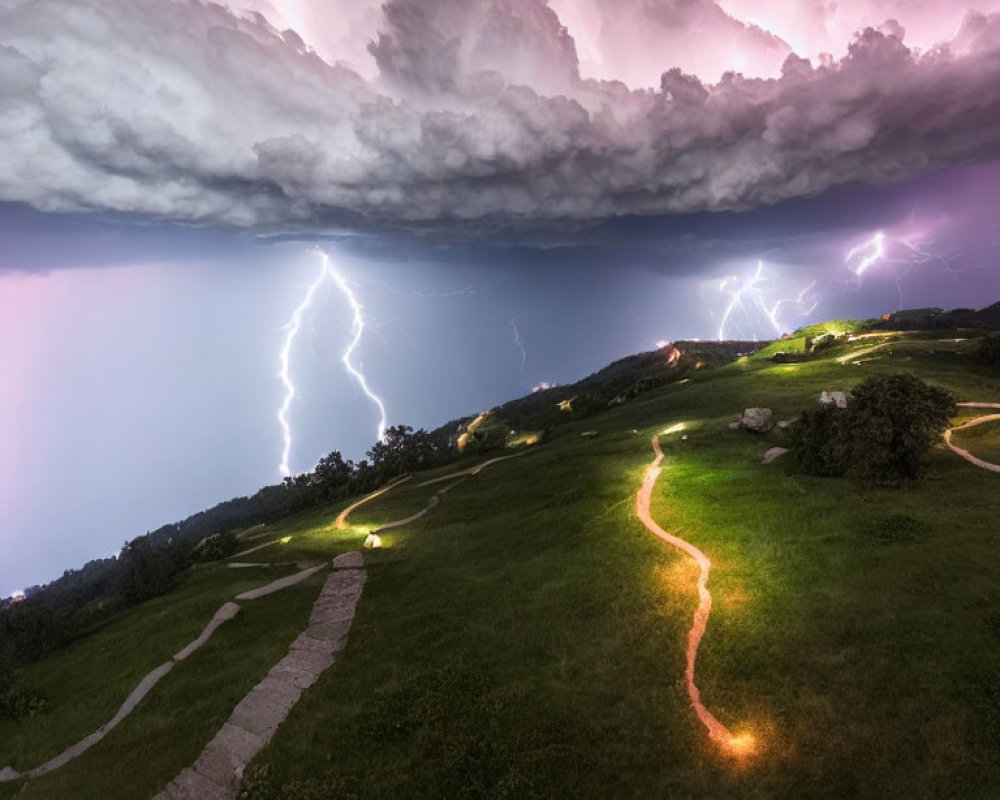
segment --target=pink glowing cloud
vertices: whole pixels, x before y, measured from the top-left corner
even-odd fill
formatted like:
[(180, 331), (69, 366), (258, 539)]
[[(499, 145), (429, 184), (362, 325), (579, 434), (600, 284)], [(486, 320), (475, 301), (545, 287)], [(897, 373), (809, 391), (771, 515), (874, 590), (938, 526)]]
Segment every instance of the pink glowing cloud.
[[(243, 14), (193, 0), (93, 0), (0, 4), (0, 125), (6, 145), (0, 153), (0, 200), (24, 201), (44, 210), (96, 210), (272, 231), (408, 228), (465, 236), (644, 215), (749, 208), (822, 192), (837, 184), (886, 182), (957, 163), (989, 160), (1000, 155), (1000, 16), (985, 16), (1000, 0), (921, 8), (901, 2), (801, 3), (784, 14), (785, 4), (663, 0), (466, 0), (312, 3), (301, 0), (234, 0)], [(907, 47), (911, 35), (927, 52)]]

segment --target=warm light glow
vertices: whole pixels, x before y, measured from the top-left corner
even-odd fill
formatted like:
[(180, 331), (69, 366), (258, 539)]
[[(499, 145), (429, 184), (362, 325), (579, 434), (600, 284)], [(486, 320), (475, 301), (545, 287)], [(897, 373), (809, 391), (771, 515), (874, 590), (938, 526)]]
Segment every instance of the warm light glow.
[(700, 722), (704, 725), (711, 739), (723, 747), (724, 751), (733, 756), (744, 756), (753, 750), (753, 737), (748, 734), (734, 736), (701, 702), (699, 689), (695, 682), (695, 667), (699, 646), (705, 632), (712, 605), (712, 597), (707, 588), (711, 562), (703, 552), (692, 544), (663, 530), (652, 517), (650, 510), (653, 489), (660, 474), (664, 456), (657, 435), (651, 441), (655, 457), (645, 473), (642, 484), (636, 498), (636, 513), (647, 529), (665, 542), (689, 555), (699, 566), (699, 575), (697, 586), (699, 601), (687, 639), (685, 681), (692, 706)]
[(537, 444), (540, 440), (541, 436), (539, 432), (526, 432), (510, 440), (507, 445), (509, 448), (524, 446), (529, 446)]
[(382, 547), (382, 540), (376, 533), (369, 533), (364, 542), (363, 546), (368, 549), (378, 548)]
[(573, 412), (572, 403), (575, 397), (559, 402), (557, 405), (560, 411), (567, 412)]
[(285, 544), (289, 543), (292, 539), (292, 537), (290, 536), (286, 536), (279, 540), (281, 544)]
[(405, 475), (391, 481), (385, 486), (380, 489), (373, 492), (350, 505), (339, 514), (334, 523), (333, 528), (337, 530), (347, 530), (347, 517), (355, 510), (362, 505), (382, 495), (397, 486), (410, 480), (412, 475)]
[(746, 757), (754, 754), (757, 749), (757, 742), (755, 737), (749, 733), (743, 733), (729, 738), (723, 745), (729, 753), (738, 757)]
[(686, 427), (685, 423), (678, 423), (664, 430), (661, 435), (669, 435), (685, 431)]

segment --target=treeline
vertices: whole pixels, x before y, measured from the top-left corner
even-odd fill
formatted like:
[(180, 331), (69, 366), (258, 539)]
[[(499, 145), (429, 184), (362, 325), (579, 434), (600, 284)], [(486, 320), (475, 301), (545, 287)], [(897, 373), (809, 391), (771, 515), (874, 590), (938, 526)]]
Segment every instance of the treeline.
[[(395, 477), (414, 470), (428, 469), (458, 457), (446, 438), (402, 425), (388, 428), (384, 440), (375, 444), (361, 461), (345, 460), (338, 450), (326, 455), (311, 471), (263, 488), (251, 496), (235, 498), (126, 542), (118, 557), (90, 561), (82, 569), (68, 570), (60, 578), (44, 586), (29, 587), (22, 602), (3, 601), (0, 605), (0, 663), (19, 664), (37, 660), (79, 637), (124, 610), (171, 590), (192, 563), (226, 554), (216, 546), (220, 541), (234, 541), (234, 532), (275, 521), (314, 506), (370, 491)], [(210, 546), (198, 546), (201, 541), (222, 533), (228, 536), (213, 538)]]

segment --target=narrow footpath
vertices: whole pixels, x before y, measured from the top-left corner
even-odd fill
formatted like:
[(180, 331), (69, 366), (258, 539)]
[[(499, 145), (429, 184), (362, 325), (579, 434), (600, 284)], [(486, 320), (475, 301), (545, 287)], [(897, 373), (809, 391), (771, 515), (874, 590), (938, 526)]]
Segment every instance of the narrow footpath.
[(711, 563), (707, 556), (692, 544), (663, 530), (652, 517), (650, 509), (653, 489), (661, 472), (661, 464), (664, 458), (657, 433), (651, 441), (655, 457), (645, 473), (641, 487), (636, 497), (636, 513), (646, 528), (666, 543), (686, 553), (698, 564), (700, 572), (697, 585), (699, 602), (687, 640), (685, 680), (689, 697), (698, 718), (707, 730), (710, 738), (731, 755), (748, 755), (755, 749), (755, 740), (751, 734), (734, 735), (702, 703), (699, 689), (695, 682), (695, 669), (698, 650), (706, 629), (712, 605), (712, 598), (707, 586)]

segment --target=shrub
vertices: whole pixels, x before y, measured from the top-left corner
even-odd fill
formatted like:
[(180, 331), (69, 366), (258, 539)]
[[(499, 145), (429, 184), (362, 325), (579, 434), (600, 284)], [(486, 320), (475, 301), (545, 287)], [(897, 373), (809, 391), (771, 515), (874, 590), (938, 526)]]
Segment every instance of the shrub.
[(804, 412), (791, 437), (794, 463), (805, 473), (820, 476), (848, 477), (861, 482), (887, 484), (918, 477), (926, 454), (949, 424), (949, 418), (957, 412), (953, 396), (943, 389), (926, 385), (913, 374), (902, 374), (869, 378), (854, 387), (845, 410), (831, 407)]
[(235, 533), (230, 531), (213, 534), (204, 538), (195, 548), (200, 561), (215, 561), (225, 559), (237, 552), (239, 548), (239, 542)]
[(981, 339), (978, 351), (978, 358), (980, 362), (988, 366), (996, 366), (1000, 365), (1000, 335), (990, 335)]
[(27, 717), (33, 717), (44, 710), (47, 703), (46, 698), (40, 693), (17, 687), (15, 684), (12, 672), (8, 669), (0, 667), (0, 720), (17, 720)]

